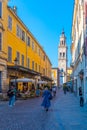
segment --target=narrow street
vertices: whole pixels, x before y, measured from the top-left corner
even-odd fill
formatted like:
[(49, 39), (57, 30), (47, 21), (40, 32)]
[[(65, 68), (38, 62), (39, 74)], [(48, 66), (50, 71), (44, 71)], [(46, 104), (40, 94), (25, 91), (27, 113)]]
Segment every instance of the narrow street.
[(0, 102), (0, 130), (87, 130), (87, 106), (81, 107), (79, 105), (79, 101), (77, 97), (72, 93), (69, 93), (69, 92), (65, 95), (64, 96), (63, 92), (62, 89), (58, 90), (56, 97), (51, 101), (52, 105), (48, 112), (44, 111), (45, 110), (41, 107), (42, 97), (30, 99), (28, 100), (23, 100), (17, 101), (15, 106), (11, 108), (8, 106), (8, 102)]

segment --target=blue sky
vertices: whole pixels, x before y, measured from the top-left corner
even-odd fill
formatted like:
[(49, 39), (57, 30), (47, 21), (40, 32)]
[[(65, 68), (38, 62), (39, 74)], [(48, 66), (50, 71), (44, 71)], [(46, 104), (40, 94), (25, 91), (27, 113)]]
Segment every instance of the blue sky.
[(18, 15), (28, 28), (40, 44), (43, 48), (48, 56), (52, 64), (52, 67), (58, 67), (58, 47), (60, 35), (62, 31), (63, 27), (64, 28), (65, 34), (67, 38), (68, 54), (68, 66), (69, 66), (71, 59), (70, 47), (71, 43), (71, 36), (72, 22), (73, 10), (73, 6), (74, 0), (43, 0), (45, 1), (37, 0), (10, 0), (9, 3), (10, 7), (17, 6), (17, 11)]

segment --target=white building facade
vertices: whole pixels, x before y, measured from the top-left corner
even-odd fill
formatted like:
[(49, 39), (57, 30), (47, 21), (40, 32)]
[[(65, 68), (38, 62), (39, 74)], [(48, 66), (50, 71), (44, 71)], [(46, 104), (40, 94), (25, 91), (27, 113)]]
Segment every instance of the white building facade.
[(86, 39), (87, 35), (87, 0), (75, 0), (74, 7), (73, 17), (72, 28), (72, 42), (71, 49), (72, 57), (72, 61), (71, 65), (73, 69), (72, 79), (73, 81), (73, 87), (74, 91), (78, 97), (79, 95), (79, 87), (82, 87), (84, 99), (85, 104), (87, 101), (87, 37)]

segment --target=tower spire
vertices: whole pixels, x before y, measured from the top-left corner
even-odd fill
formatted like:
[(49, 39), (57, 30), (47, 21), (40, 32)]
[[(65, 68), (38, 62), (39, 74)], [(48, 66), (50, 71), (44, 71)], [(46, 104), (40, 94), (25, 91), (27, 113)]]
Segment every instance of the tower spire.
[(63, 36), (65, 34), (64, 29), (63, 27), (62, 32)]

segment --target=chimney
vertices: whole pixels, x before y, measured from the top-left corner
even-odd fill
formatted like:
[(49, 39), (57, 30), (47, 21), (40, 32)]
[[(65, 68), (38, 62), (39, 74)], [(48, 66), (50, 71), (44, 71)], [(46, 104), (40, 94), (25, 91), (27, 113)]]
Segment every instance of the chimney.
[(13, 10), (16, 15), (17, 13), (17, 7), (15, 6), (13, 6)]

